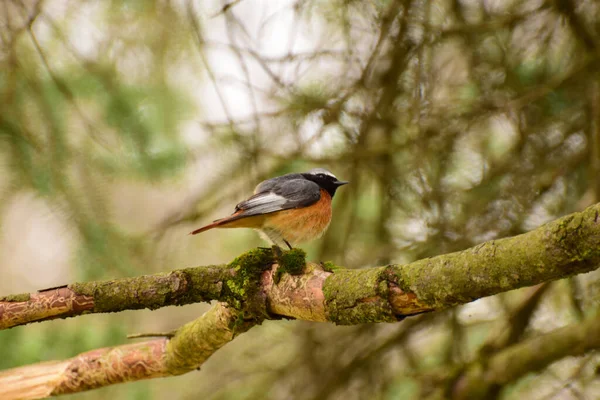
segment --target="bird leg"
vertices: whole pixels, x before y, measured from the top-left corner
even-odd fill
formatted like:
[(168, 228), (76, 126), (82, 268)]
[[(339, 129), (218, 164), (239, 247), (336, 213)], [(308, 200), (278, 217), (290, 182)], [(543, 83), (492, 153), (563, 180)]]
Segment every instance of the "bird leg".
[(289, 242), (285, 239), (283, 239), (283, 240), (288, 247), (290, 251), (291, 250), (293, 249), (293, 248)]
[(280, 265), (280, 261), (283, 255), (283, 249), (277, 245), (276, 244), (271, 247), (272, 252), (276, 262)]

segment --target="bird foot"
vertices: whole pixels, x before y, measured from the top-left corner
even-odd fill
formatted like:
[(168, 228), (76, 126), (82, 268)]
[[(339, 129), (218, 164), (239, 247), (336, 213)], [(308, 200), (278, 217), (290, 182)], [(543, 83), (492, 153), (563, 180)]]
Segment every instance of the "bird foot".
[(276, 262), (279, 264), (284, 252), (284, 250), (280, 247), (277, 245), (273, 245), (271, 248), (274, 257)]

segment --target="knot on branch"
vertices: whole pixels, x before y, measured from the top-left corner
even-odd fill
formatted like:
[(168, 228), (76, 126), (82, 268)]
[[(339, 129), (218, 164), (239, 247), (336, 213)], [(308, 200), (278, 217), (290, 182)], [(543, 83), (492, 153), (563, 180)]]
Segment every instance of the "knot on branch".
[(598, 209), (591, 207), (580, 213), (566, 216), (552, 223), (548, 233), (549, 238), (548, 242), (555, 245), (551, 250), (554, 257), (564, 257), (566, 261), (577, 263), (579, 262), (595, 264), (600, 256), (600, 251), (597, 245), (598, 235), (589, 234), (595, 230), (592, 228), (598, 224)]
[(394, 276), (384, 267), (360, 270), (336, 269), (334, 273), (327, 278), (323, 286), (323, 291), (325, 298), (325, 307), (327, 319), (339, 325), (347, 325), (374, 322), (393, 322), (403, 319), (404, 315), (398, 315), (395, 311), (391, 301), (392, 287), (395, 287)]

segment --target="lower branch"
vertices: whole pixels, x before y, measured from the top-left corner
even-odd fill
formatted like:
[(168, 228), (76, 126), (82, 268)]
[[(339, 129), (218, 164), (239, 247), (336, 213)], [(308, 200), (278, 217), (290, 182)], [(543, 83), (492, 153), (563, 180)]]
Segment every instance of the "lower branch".
[(241, 321), (238, 313), (223, 303), (218, 303), (201, 317), (179, 328), (171, 339), (159, 338), (143, 342), (90, 351), (64, 361), (42, 363), (8, 370), (0, 374), (0, 399), (6, 400), (27, 399), (37, 399), (51, 396), (78, 392), (124, 382), (182, 374), (198, 368), (216, 351), (235, 337), (251, 327), (252, 323)]

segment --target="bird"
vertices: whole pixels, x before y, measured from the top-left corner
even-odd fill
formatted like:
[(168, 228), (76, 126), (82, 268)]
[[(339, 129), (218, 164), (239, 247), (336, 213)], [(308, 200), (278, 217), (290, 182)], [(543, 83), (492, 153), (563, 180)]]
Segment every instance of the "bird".
[(190, 233), (193, 235), (216, 228), (253, 228), (266, 240), (279, 247), (286, 245), (291, 250), (294, 245), (307, 242), (319, 238), (325, 232), (331, 222), (332, 210), (331, 206), (332, 200), (338, 188), (350, 182), (339, 180), (333, 173), (323, 168), (316, 168), (304, 173), (291, 173), (265, 180), (257, 185), (252, 196), (237, 204), (234, 211), (230, 216), (219, 219)]

